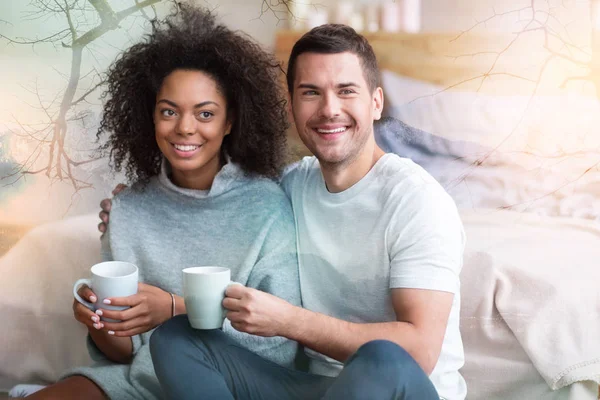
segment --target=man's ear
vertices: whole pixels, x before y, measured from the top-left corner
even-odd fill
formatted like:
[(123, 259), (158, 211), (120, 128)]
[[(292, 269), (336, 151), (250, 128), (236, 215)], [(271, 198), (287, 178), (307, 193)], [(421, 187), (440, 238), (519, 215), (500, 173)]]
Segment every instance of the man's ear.
[(373, 93), (373, 119), (378, 121), (381, 117), (383, 111), (384, 101), (383, 91), (381, 87), (377, 87)]

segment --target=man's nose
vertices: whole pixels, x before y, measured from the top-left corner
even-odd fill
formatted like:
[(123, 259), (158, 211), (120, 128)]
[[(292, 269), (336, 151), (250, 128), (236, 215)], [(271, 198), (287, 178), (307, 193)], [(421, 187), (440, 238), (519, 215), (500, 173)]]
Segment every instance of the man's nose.
[(332, 94), (327, 94), (322, 97), (322, 101), (320, 111), (321, 116), (326, 117), (324, 118), (330, 119), (339, 116), (341, 113), (341, 104), (340, 99), (336, 96)]

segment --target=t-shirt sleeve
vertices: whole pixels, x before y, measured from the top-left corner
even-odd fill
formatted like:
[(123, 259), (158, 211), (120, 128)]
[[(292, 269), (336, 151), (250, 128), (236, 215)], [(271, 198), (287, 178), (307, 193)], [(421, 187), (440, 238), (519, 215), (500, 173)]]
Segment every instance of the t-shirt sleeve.
[(388, 249), (390, 256), (390, 288), (410, 288), (436, 290), (457, 293), (460, 289), (459, 275), (461, 271), (465, 238), (462, 223), (455, 203), (438, 183), (423, 184), (400, 198), (387, 232), (388, 238)]

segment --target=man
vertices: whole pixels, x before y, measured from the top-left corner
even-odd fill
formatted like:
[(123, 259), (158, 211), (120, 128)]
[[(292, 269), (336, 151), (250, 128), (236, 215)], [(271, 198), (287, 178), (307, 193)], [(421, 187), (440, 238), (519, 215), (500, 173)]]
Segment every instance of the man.
[(454, 203), (434, 179), (410, 160), (385, 153), (375, 144), (373, 122), (381, 117), (384, 92), (377, 86), (378, 68), (374, 53), (366, 39), (347, 26), (330, 24), (317, 27), (303, 36), (295, 45), (290, 56), (287, 78), (294, 120), (300, 137), (316, 157), (306, 158), (288, 169), (281, 184), (292, 201), (297, 227), (298, 251), (303, 308), (295, 307), (272, 295), (237, 285), (229, 287), (223, 304), (233, 327), (241, 331), (262, 336), (282, 336), (302, 343), (310, 360), (310, 373), (288, 370), (267, 361), (237, 346), (219, 331), (194, 331), (184, 316), (173, 318), (157, 330), (151, 339), (151, 349), (157, 375), (168, 398), (246, 399), (465, 399), (467, 386), (458, 371), (465, 361), (459, 329), (460, 287), (459, 278), (464, 244), (463, 228)]

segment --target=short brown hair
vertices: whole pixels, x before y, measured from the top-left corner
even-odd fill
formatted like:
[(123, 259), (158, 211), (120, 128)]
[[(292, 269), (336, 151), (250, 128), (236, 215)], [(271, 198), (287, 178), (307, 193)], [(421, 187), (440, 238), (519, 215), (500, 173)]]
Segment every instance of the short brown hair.
[(372, 92), (377, 88), (379, 77), (379, 70), (375, 54), (371, 46), (365, 37), (359, 34), (351, 27), (341, 24), (326, 24), (314, 28), (310, 31), (304, 34), (295, 44), (291, 52), (288, 63), (287, 72), (287, 84), (290, 95), (293, 94), (293, 87), (295, 76), (295, 66), (298, 56), (304, 53), (336, 54), (338, 53), (349, 52), (357, 55), (360, 61), (364, 76), (369, 88)]

